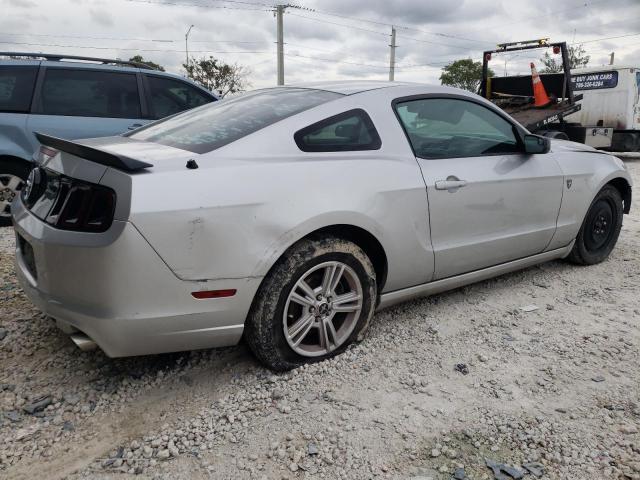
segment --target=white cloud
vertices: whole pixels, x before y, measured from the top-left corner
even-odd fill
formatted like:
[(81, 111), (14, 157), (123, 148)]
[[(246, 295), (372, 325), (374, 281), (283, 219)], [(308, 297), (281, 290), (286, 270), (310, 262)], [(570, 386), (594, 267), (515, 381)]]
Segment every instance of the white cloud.
[[(438, 83), (441, 65), (458, 58), (481, 59), (482, 49), (490, 49), (498, 42), (544, 37), (571, 42), (638, 33), (636, 20), (640, 17), (640, 4), (635, 0), (616, 0), (615, 5), (603, 0), (559, 2), (555, 0), (428, 0), (303, 0), (300, 5), (310, 10), (288, 8), (285, 20), (285, 77), (287, 82), (328, 79), (360, 78), (387, 79), (390, 23), (397, 26), (397, 80)], [(183, 6), (122, 0), (50, 0), (36, 4), (30, 0), (0, 0), (0, 50), (55, 52), (80, 55), (125, 58), (138, 54), (163, 65), (170, 71), (180, 73), (184, 58), (184, 35), (190, 24), (195, 25), (189, 40), (189, 51), (196, 56), (213, 55), (227, 62), (244, 64), (252, 70), (251, 82), (256, 88), (275, 84), (275, 17), (266, 7), (201, 0), (173, 0), (164, 2), (191, 4)], [(611, 50), (616, 52), (616, 61), (640, 65), (640, 39), (640, 35), (583, 44), (594, 64), (605, 63)], [(529, 61), (539, 59), (543, 52), (537, 51), (508, 59), (508, 73), (525, 73)], [(498, 73), (504, 72), (504, 60), (496, 58), (493, 66)], [(373, 20), (381, 23), (355, 21), (353, 17)]]

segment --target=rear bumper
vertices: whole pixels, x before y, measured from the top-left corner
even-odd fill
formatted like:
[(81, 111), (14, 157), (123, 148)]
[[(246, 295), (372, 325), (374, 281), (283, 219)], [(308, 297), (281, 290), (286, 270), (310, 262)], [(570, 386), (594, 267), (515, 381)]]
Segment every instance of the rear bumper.
[[(19, 239), (16, 243), (16, 272), (23, 289), (32, 302), (46, 314), (54, 318), (67, 334), (77, 329), (86, 334), (110, 357), (131, 356), (234, 345), (240, 340), (248, 311), (261, 279), (257, 278), (185, 281), (176, 277), (131, 223), (116, 221), (106, 234), (96, 234), (84, 247), (80, 238), (87, 235), (57, 230), (38, 219), (25, 209), (19, 199), (12, 206), (15, 229)], [(191, 291), (237, 289), (234, 297), (201, 300), (193, 299)], [(103, 235), (102, 240), (112, 237), (107, 243), (96, 238)]]

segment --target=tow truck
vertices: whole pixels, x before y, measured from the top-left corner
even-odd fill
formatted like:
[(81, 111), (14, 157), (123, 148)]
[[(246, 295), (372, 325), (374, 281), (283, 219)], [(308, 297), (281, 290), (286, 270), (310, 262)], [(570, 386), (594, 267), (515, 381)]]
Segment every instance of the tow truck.
[[(485, 51), (483, 55), (482, 77), (478, 93), (499, 106), (532, 132), (544, 136), (575, 141), (605, 150), (624, 151), (640, 151), (640, 108), (639, 103), (640, 69), (629, 67), (605, 67), (571, 70), (566, 42), (550, 43), (548, 38), (499, 44), (497, 49)], [(552, 102), (544, 108), (534, 107), (532, 75), (489, 77), (489, 62), (499, 55), (533, 49), (552, 49), (562, 60), (561, 71), (557, 73), (541, 73), (540, 78)]]

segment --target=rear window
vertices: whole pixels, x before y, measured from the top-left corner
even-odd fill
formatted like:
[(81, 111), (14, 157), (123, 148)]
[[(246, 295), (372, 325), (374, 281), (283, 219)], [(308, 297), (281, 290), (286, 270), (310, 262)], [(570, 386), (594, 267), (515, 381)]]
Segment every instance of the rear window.
[(131, 138), (167, 145), (201, 154), (214, 150), (286, 118), (342, 96), (337, 93), (310, 89), (288, 88), (278, 88), (252, 92), (236, 98), (216, 102), (175, 116), (130, 134)]
[(0, 111), (6, 112), (25, 113), (29, 111), (38, 67), (34, 66), (0, 66)]
[(179, 80), (155, 76), (147, 75), (148, 86), (153, 114), (153, 118), (158, 119), (162, 118), (209, 103), (215, 100), (213, 96), (209, 96), (199, 90), (193, 86)]
[(334, 152), (376, 150), (381, 147), (381, 141), (373, 123), (367, 113), (361, 109), (355, 109), (334, 116), (307, 127), (295, 133), (294, 138), (299, 148), (306, 152)]

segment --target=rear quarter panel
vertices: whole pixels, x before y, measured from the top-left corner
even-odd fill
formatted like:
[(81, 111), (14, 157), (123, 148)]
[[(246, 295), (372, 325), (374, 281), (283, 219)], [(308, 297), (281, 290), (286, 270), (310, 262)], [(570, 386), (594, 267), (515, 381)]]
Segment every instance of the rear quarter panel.
[[(344, 224), (361, 227), (376, 237), (385, 249), (389, 265), (385, 292), (430, 281), (433, 274), (433, 254), (430, 241), (426, 188), (416, 161), (403, 133), (391, 110), (391, 97), (376, 101), (372, 107), (363, 94), (338, 100), (273, 125), (218, 150), (198, 157), (199, 169), (161, 172), (133, 177), (131, 220), (179, 278), (194, 280), (264, 276), (281, 255), (295, 242), (309, 233), (326, 226)], [(363, 108), (369, 113), (382, 139), (382, 149), (377, 151), (330, 153), (302, 153), (292, 139), (295, 131), (327, 117), (356, 107)]]

